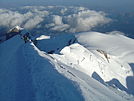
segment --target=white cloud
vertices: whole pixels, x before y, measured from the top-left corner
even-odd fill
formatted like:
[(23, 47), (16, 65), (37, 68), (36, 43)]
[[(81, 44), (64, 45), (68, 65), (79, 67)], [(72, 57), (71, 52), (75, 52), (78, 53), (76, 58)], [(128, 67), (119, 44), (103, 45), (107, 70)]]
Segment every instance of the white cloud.
[(73, 32), (87, 31), (96, 26), (100, 24), (104, 24), (109, 22), (110, 20), (107, 18), (106, 18), (104, 13), (100, 12), (93, 11), (87, 10), (86, 11), (82, 11), (77, 14), (69, 15), (67, 18), (67, 23), (71, 26), (70, 31)]
[(111, 20), (107, 18), (103, 12), (98, 12), (82, 7), (66, 7), (48, 6), (37, 6), (39, 7), (33, 6), (28, 6), (18, 9), (11, 10), (9, 9), (0, 9), (0, 26), (3, 26), (11, 28), (17, 25), (21, 25), (20, 26), (31, 30), (34, 28), (40, 28), (40, 30), (47, 28), (49, 33), (50, 30), (62, 32), (60, 31), (71, 32), (75, 32), (88, 31), (92, 29), (94, 27), (100, 24), (104, 24), (109, 22)]
[(29, 29), (31, 29), (35, 27), (41, 22), (43, 21), (43, 18), (39, 16), (35, 16), (35, 17), (28, 20), (24, 26), (24, 28)]
[(62, 19), (62, 17), (57, 15), (53, 15), (53, 21), (55, 25), (59, 25), (63, 24)]
[(52, 28), (51, 29), (51, 30), (58, 31), (66, 31), (70, 26), (66, 24), (62, 24), (62, 25), (55, 26)]

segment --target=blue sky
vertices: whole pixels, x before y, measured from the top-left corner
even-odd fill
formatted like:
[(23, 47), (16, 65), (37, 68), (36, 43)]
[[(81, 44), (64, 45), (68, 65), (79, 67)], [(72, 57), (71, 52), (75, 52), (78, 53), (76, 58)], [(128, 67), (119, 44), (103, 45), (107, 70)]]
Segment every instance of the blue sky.
[(25, 4), (30, 3), (34, 3), (32, 4), (37, 3), (50, 3), (54, 4), (55, 2), (56, 4), (60, 3), (58, 4), (63, 3), (63, 4), (66, 3), (74, 3), (72, 4), (76, 3), (75, 4), (85, 3), (83, 2), (87, 3), (98, 4), (103, 5), (116, 4), (120, 5), (125, 4), (130, 4), (130, 5), (134, 3), (134, 0), (0, 0), (0, 3), (5, 3), (3, 4), (10, 3), (17, 3), (15, 4), (20, 3)]
[(72, 5), (79, 6), (83, 6), (91, 8), (99, 8), (112, 9), (116, 9), (114, 10), (118, 9), (129, 10), (134, 11), (134, 6), (133, 8), (134, 2), (134, 0), (0, 0), (0, 7), (4, 8), (11, 7), (23, 6), (34, 5), (61, 5), (74, 6)]

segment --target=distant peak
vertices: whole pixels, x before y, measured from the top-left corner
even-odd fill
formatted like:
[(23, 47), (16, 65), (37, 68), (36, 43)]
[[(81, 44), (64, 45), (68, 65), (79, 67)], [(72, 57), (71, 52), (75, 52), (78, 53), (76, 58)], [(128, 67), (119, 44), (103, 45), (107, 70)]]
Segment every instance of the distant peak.
[(18, 32), (24, 28), (21, 28), (21, 27), (17, 25), (17, 26), (14, 27), (8, 31), (8, 33), (13, 32)]
[(22, 28), (20, 26), (16, 26), (13, 28), (20, 29)]

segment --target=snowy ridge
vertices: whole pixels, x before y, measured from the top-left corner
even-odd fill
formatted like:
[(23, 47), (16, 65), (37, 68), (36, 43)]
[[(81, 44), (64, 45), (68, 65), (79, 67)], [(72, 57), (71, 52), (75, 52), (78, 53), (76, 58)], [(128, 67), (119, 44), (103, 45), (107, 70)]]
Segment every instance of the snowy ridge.
[[(105, 100), (109, 101), (114, 100), (118, 101), (125, 100), (125, 99), (115, 93), (103, 85), (96, 81), (91, 78), (90, 77), (74, 68), (72, 68), (64, 63), (63, 63), (52, 56), (51, 56), (44, 52), (39, 50), (33, 43), (28, 43), (24, 44), (23, 40), (18, 36), (16, 36), (11, 39), (1, 44), (0, 47), (4, 47), (6, 44), (6, 48), (0, 48), (4, 50), (3, 51), (1, 50), (1, 56), (0, 60), (5, 62), (4, 64), (0, 63), (1, 67), (2, 65), (1, 71), (6, 73), (2, 74), (1, 73), (1, 77), (4, 77), (4, 82), (1, 82), (2, 86), (3, 85), (0, 91), (0, 98), (5, 101), (13, 101), (18, 100), (21, 96), (21, 101), (27, 101), (31, 100), (40, 101), (44, 100), (51, 101), (77, 101), (84, 101), (82, 100), (91, 101), (101, 101)], [(2, 54), (6, 53), (4, 52), (9, 53), (8, 56), (12, 56), (13, 57), (9, 59), (8, 65), (5, 57), (4, 59), (4, 56), (6, 55), (2, 55)], [(16, 43), (17, 40), (18, 44), (15, 48), (11, 48), (10, 52), (6, 49), (9, 47), (13, 44)], [(9, 78), (11, 82), (14, 81), (14, 83), (8, 83)], [(10, 87), (11, 85), (12, 89), (7, 89), (5, 88)], [(6, 70), (3, 68), (7, 68), (9, 67), (11, 68)], [(4, 95), (8, 93), (8, 97)], [(24, 78), (26, 79), (21, 79)], [(3, 95), (2, 93), (3, 90)]]
[(134, 61), (134, 50), (133, 46), (134, 44), (134, 40), (123, 35), (119, 34), (118, 33), (118, 32), (114, 34), (107, 34), (96, 32), (84, 32), (86, 33), (81, 33), (77, 35), (76, 36), (78, 40), (79, 43), (83, 45), (87, 48), (89, 47), (89, 48), (93, 47), (91, 48), (97, 49), (101, 49), (105, 51), (110, 54), (111, 54), (120, 58), (124, 61), (128, 62), (129, 63), (133, 63)]
[[(91, 49), (99, 49), (104, 51), (112, 56), (116, 62), (116, 63), (120, 65), (119, 67), (118, 65), (116, 69), (115, 63), (111, 64), (112, 69), (114, 66), (115, 70), (115, 73), (119, 74), (119, 76), (121, 72), (122, 71), (119, 71), (124, 69), (124, 75), (120, 75), (122, 76), (127, 76), (123, 79), (127, 79), (126, 80), (127, 89), (130, 90), (127, 92), (134, 94), (134, 90), (132, 85), (134, 84), (134, 54), (134, 47), (133, 49), (134, 44), (134, 40), (125, 36), (124, 36), (117, 32), (118, 33), (107, 34), (96, 32), (84, 32), (86, 33), (81, 33), (76, 35), (77, 38), (79, 43), (85, 47), (90, 50)], [(117, 72), (118, 68), (123, 68), (118, 71)], [(113, 82), (119, 82), (115, 80), (114, 80)]]
[[(4, 61), (0, 63), (0, 72), (1, 70), (0, 77), (1, 77), (0, 84), (3, 84), (0, 88), (0, 98), (3, 101), (44, 101), (104, 101), (133, 101), (133, 96), (128, 95), (127, 93), (133, 94), (133, 89), (128, 88), (126, 81), (126, 77), (133, 77), (133, 72), (131, 68), (125, 60), (125, 62), (119, 57), (106, 52), (102, 50), (97, 47), (93, 48), (93, 44), (87, 42), (86, 46), (81, 38), (84, 33), (76, 37), (80, 43), (75, 43), (71, 45), (67, 43), (76, 39), (70, 35), (64, 35), (58, 38), (51, 39), (52, 43), (48, 41), (49, 37), (41, 39), (38, 41), (37, 45), (41, 45), (38, 48), (31, 42), (24, 43), (24, 40), (18, 35), (0, 44), (0, 61)], [(44, 47), (49, 47), (48, 50), (57, 50), (57, 46), (53, 48), (46, 45), (45, 46), (43, 41), (48, 42), (48, 44), (58, 44), (61, 50), (55, 51), (55, 54), (49, 54), (44, 51), (40, 50), (41, 46), (45, 51)], [(61, 43), (55, 43), (58, 39), (62, 39), (65, 41), (61, 41)], [(89, 45), (92, 45), (91, 49), (90, 49)], [(90, 35), (93, 33), (89, 33), (89, 37)], [(115, 85), (115, 88), (111, 87)], [(64, 38), (68, 38), (65, 40), (64, 39)], [(96, 35), (98, 34), (93, 34)]]
[[(40, 51), (37, 47), (32, 44), (31, 45), (30, 47), (28, 46), (29, 49), (31, 47), (35, 49), (35, 52), (39, 53), (37, 55), (39, 55), (47, 60), (46, 62), (43, 60), (42, 62), (45, 62), (45, 64), (43, 65), (42, 69), (41, 68), (37, 68), (39, 64), (40, 67), (41, 65), (41, 61), (40, 59), (37, 59), (37, 61), (31, 66), (36, 68), (32, 68), (32, 72), (33, 78), (35, 85), (35, 87), (39, 86), (39, 91), (37, 92), (37, 96), (38, 100), (41, 99), (54, 101), (56, 100), (61, 101), (65, 100), (66, 101), (70, 100), (73, 101), (75, 100), (80, 101), (85, 99), (87, 101), (101, 101), (105, 100), (110, 101), (113, 96), (115, 100), (119, 101), (125, 99), (118, 96), (113, 92), (112, 92), (107, 88), (90, 78), (89, 78), (84, 74), (74, 69), (72, 69), (68, 66), (65, 64), (64, 64), (43, 52)], [(72, 87), (69, 83), (68, 85), (68, 81), (69, 80), (73, 81), (73, 85), (75, 85), (75, 87), (80, 87), (78, 91), (74, 90), (79, 88), (77, 88)], [(45, 96), (41, 94), (43, 91), (43, 94), (45, 89), (47, 95)], [(45, 73), (45, 76), (48, 76), (49, 80), (47, 80), (47, 77), (42, 77)], [(31, 56), (27, 56), (30, 57), (34, 57), (35, 53)], [(62, 79), (62, 75), (64, 76), (67, 77)], [(58, 72), (55, 74), (56, 71), (54, 70), (53, 69), (56, 69)], [(97, 97), (93, 97), (95, 93)], [(50, 86), (50, 85), (54, 88), (49, 88)], [(59, 85), (63, 87), (60, 89)], [(41, 72), (38, 73), (35, 71), (39, 71)], [(46, 90), (46, 87), (47, 85), (48, 89)], [(31, 54), (33, 52), (30, 52), (28, 53)], [(89, 82), (84, 82), (87, 80)], [(64, 94), (63, 92), (65, 91), (66, 93)], [(61, 93), (63, 97), (59, 97), (61, 96)], [(49, 69), (49, 65), (50, 63), (50, 67)], [(23, 53), (27, 53), (29, 52), (26, 52)], [(39, 57), (37, 56), (36, 56), (36, 58)], [(47, 62), (47, 61), (49, 61), (51, 62)], [(59, 76), (57, 75), (61, 75), (61, 76)], [(56, 81), (54, 79), (55, 77)], [(69, 78), (67, 80), (66, 78)], [(47, 83), (48, 81), (49, 85)], [(69, 92), (70, 94), (70, 95), (68, 94)], [(57, 92), (58, 94), (55, 93)], [(29, 50), (28, 48), (27, 50)], [(52, 79), (51, 77), (52, 75)], [(59, 81), (58, 79), (59, 77)], [(54, 86), (53, 84), (54, 82)], [(79, 90), (79, 94), (78, 92)], [(31, 61), (31, 58), (30, 59)], [(38, 61), (40, 62), (37, 62)], [(52, 69), (52, 72), (51, 70)], [(48, 72), (49, 71), (51, 72)], [(59, 74), (60, 73), (62, 74)], [(90, 91), (92, 92), (89, 92)], [(82, 96), (84, 97), (81, 97)]]
[[(48, 61), (51, 61), (46, 58), (49, 57), (44, 54), (44, 57), (40, 56), (42, 53), (31, 43), (24, 44), (22, 39), (19, 39), (21, 38), (17, 36), (10, 40), (7, 40), (10, 42), (5, 42), (0, 45), (1, 47), (5, 45), (7, 46), (6, 48), (13, 44), (14, 44), (14, 42), (18, 41), (19, 45), (15, 47), (17, 48), (11, 48), (11, 52), (8, 53), (11, 53), (7, 55), (12, 56), (12, 58), (10, 58), (8, 63), (5, 64), (7, 65), (0, 64), (2, 65), (1, 72), (7, 72), (3, 74), (1, 74), (2, 79), (4, 79), (4, 82), (1, 82), (2, 86), (2, 89), (0, 86), (0, 98), (5, 101), (18, 101), (16, 100), (23, 101), (33, 101), (33, 99), (36, 101), (45, 100), (58, 101), (56, 100), (63, 101), (65, 98), (66, 100), (65, 101), (71, 100), (72, 101), (76, 100), (78, 101), (80, 100), (81, 101), (83, 98), (71, 81), (62, 76), (55, 70), (53, 65)], [(4, 60), (4, 55), (2, 56), (1, 54), (1, 61), (3, 61), (7, 62), (5, 58)], [(1, 51), (2, 54), (8, 51), (9, 50), (3, 49), (5, 51)], [(7, 87), (11, 87), (11, 89), (6, 89)], [(9, 79), (12, 82), (14, 83), (9, 83)], [(3, 68), (7, 68), (10, 67), (9, 69), (5, 69)], [(64, 95), (64, 89), (66, 92)], [(68, 88), (69, 86), (70, 90)], [(68, 95), (66, 95), (67, 92)], [(8, 96), (5, 95), (8, 94)], [(70, 97), (67, 96), (69, 95)], [(70, 91), (71, 89), (71, 93)], [(20, 98), (21, 96), (21, 100)]]
[[(91, 77), (95, 77), (93, 78), (97, 79), (96, 75), (100, 76), (101, 79), (98, 80), (103, 80), (99, 82), (105, 83), (103, 82), (108, 82), (116, 78), (124, 87), (124, 88), (127, 87), (126, 82), (127, 75), (128, 76), (133, 76), (133, 72), (131, 70), (130, 66), (127, 64), (123, 63), (117, 58), (109, 55), (109, 58), (111, 58), (107, 60), (107, 58), (102, 54), (95, 50), (92, 50), (92, 52), (88, 50), (82, 46), (78, 44), (73, 44), (73, 45), (66, 47), (61, 51), (61, 54), (64, 54), (60, 56), (55, 55), (55, 59), (56, 58), (64, 63), (69, 66), (85, 73)], [(123, 89), (122, 87), (121, 89)]]
[[(34, 86), (37, 91), (36, 93), (36, 97), (37, 101), (44, 100), (58, 101), (57, 100), (61, 101), (66, 100), (64, 101), (73, 100), (71, 101), (75, 100), (80, 101), (84, 98), (80, 95), (82, 94), (76, 90), (78, 89), (68, 80), (60, 74), (54, 69), (54, 62), (49, 62), (51, 61), (50, 57), (45, 54), (46, 53), (39, 51), (32, 43), (31, 45), (27, 45), (27, 50), (25, 51), (29, 50), (29, 52), (23, 52), (26, 53), (26, 59), (31, 60), (32, 62), (30, 66), (31, 68), (31, 72), (33, 79)], [(70, 92), (71, 88), (73, 90)], [(32, 50), (34, 49), (35, 51)], [(65, 94), (67, 93), (68, 95)], [(69, 96), (71, 97), (66, 97)], [(30, 58), (31, 57), (33, 58)], [(41, 68), (38, 68), (39, 67)]]
[[(129, 52), (130, 50), (133, 51), (132, 46), (133, 48), (133, 40), (126, 37), (122, 35), (117, 34), (113, 35), (109, 34), (110, 35), (106, 35), (102, 33), (92, 32), (86, 32), (88, 33), (84, 33), (76, 34), (76, 38), (79, 40), (77, 41), (81, 44), (76, 44), (78, 43), (68, 46), (65, 45), (67, 45), (66, 42), (62, 41), (63, 38), (64, 41), (64, 37), (68, 38), (66, 37), (68, 36), (61, 35), (63, 36), (59, 39), (61, 43), (57, 45), (56, 43), (59, 43), (58, 38), (54, 40), (50, 40), (50, 41), (55, 47), (60, 46), (65, 46), (67, 47), (63, 48), (60, 52), (61, 55), (57, 54), (52, 54), (53, 57), (65, 64), (82, 72), (83, 72), (99, 81), (99, 82), (103, 83), (107, 83), (107, 84), (118, 88), (131, 94), (133, 94), (133, 90), (134, 91), (132, 86), (131, 85), (129, 89), (129, 84), (133, 83), (133, 68), (128, 61), (130, 61), (131, 60), (133, 64), (133, 57), (132, 53), (129, 57), (129, 55), (125, 58), (120, 58), (120, 54), (123, 54), (128, 51)], [(55, 49), (49, 47), (52, 45), (46, 42), (48, 41), (42, 40), (40, 43), (40, 40), (38, 44), (40, 47), (38, 48), (42, 49), (45, 44), (45, 49), (42, 50), (47, 51), (46, 49), (53, 50)], [(132, 77), (130, 81), (126, 80), (129, 78), (127, 77)], [(123, 45), (121, 44), (126, 44), (127, 48)], [(112, 43), (116, 42), (117, 44), (115, 45)], [(99, 40), (103, 40), (100, 43)], [(116, 49), (120, 49), (118, 50), (116, 52)], [(69, 36), (70, 38), (72, 37), (70, 36)], [(114, 42), (112, 41), (113, 39), (114, 41)], [(130, 57), (129, 58), (129, 59), (126, 58)], [(124, 40), (126, 39), (127, 41)]]

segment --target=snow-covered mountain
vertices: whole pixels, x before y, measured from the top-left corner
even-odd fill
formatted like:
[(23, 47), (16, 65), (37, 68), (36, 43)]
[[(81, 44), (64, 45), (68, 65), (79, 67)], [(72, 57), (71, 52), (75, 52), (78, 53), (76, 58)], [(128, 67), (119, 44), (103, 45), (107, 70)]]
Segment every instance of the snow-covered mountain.
[(10, 30), (6, 32), (1, 36), (0, 37), (0, 43), (1, 43), (11, 38), (16, 35), (23, 33), (26, 33), (25, 29), (20, 27), (21, 26), (16, 26), (10, 29)]
[(134, 40), (119, 34), (107, 34), (95, 32), (91, 32), (81, 33), (75, 35), (71, 34), (65, 34), (52, 36), (48, 36), (42, 35), (36, 38), (36, 42), (28, 41), (30, 42), (25, 43), (21, 35), (25, 34), (27, 32), (23, 30), (23, 34), (19, 34), (0, 44), (0, 101), (134, 101), (134, 87), (133, 89), (134, 81), (134, 47)]

